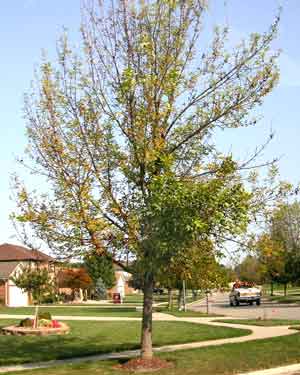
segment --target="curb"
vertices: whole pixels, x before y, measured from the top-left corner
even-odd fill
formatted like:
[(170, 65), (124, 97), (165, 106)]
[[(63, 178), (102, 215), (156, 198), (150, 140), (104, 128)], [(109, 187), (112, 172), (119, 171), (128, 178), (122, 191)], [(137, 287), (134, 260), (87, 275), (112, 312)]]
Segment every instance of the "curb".
[(287, 365), (289, 366), (284, 366), (268, 369), (255, 371), (251, 372), (237, 374), (240, 375), (291, 375), (295, 373), (296, 371), (300, 371), (300, 364), (298, 363), (299, 364)]

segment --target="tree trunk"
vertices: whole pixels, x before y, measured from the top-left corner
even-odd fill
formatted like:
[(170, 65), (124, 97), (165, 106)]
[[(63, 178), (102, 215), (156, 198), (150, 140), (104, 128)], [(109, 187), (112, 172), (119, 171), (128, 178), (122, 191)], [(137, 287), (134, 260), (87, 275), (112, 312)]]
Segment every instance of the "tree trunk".
[(206, 313), (208, 316), (209, 312), (209, 300), (208, 293), (206, 290)]
[(173, 305), (172, 301), (173, 297), (172, 292), (172, 288), (168, 288), (168, 310), (172, 310)]
[(288, 295), (287, 294), (287, 285), (288, 284), (284, 283), (284, 296)]
[(198, 294), (198, 290), (196, 289), (192, 289), (193, 301), (196, 301), (197, 299)]
[(83, 289), (79, 288), (79, 298), (80, 302), (82, 302), (84, 298)]
[(180, 310), (182, 306), (183, 291), (181, 287), (179, 290), (178, 299), (178, 310)]
[(273, 282), (271, 282), (270, 287), (270, 293), (272, 297), (274, 295), (273, 286)]
[(153, 275), (150, 273), (146, 273), (144, 283), (144, 288), (143, 311), (142, 327), (141, 348), (141, 355), (142, 359), (152, 359), (153, 355), (152, 344), (152, 315), (153, 293)]
[(33, 328), (38, 328), (38, 322), (39, 318), (38, 320), (39, 308), (39, 303), (37, 303), (35, 307), (35, 316), (34, 321)]

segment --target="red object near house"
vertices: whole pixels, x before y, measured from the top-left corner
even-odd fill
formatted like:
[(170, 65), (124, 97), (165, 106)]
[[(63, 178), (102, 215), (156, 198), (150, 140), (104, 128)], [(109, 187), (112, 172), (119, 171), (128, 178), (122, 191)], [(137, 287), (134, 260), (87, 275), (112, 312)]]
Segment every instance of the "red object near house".
[(120, 304), (121, 302), (121, 297), (120, 293), (113, 293), (113, 303), (116, 304)]
[(52, 328), (60, 328), (61, 326), (61, 324), (56, 320), (52, 320)]

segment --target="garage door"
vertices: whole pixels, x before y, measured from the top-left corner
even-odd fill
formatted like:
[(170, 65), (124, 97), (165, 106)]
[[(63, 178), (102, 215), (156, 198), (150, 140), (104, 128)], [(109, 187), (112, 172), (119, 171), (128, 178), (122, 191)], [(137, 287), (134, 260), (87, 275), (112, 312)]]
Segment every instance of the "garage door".
[(9, 287), (9, 306), (14, 307), (24, 306), (28, 306), (28, 294), (25, 292), (24, 292), (19, 288), (12, 284), (10, 284)]

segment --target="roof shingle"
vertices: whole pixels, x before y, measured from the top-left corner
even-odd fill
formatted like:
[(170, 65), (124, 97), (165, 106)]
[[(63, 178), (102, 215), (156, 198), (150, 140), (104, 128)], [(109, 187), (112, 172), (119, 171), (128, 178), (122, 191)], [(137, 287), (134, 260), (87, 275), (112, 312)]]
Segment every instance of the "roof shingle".
[(13, 262), (0, 262), (0, 280), (3, 279), (8, 279), (9, 277), (15, 269), (20, 262), (16, 261), (11, 261)]
[(0, 262), (15, 261), (23, 261), (25, 260), (30, 261), (28, 260), (37, 261), (49, 261), (47, 262), (55, 261), (55, 259), (37, 250), (30, 250), (22, 246), (19, 246), (5, 243), (1, 245), (0, 246)]

